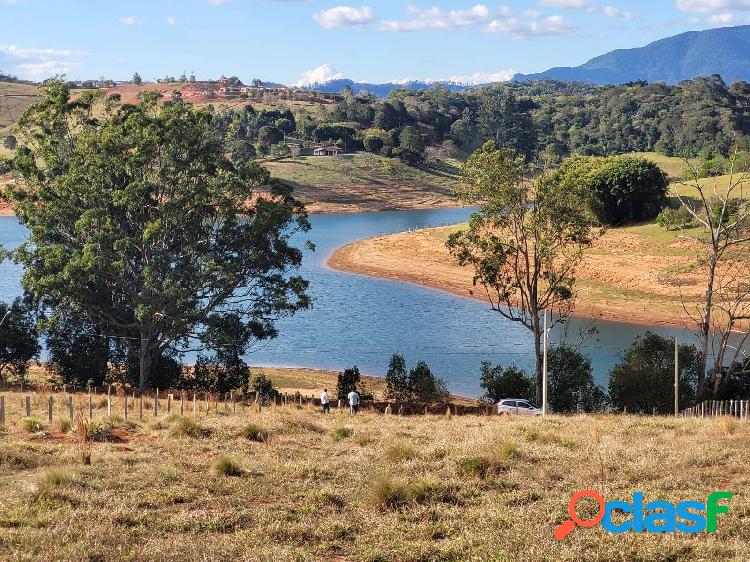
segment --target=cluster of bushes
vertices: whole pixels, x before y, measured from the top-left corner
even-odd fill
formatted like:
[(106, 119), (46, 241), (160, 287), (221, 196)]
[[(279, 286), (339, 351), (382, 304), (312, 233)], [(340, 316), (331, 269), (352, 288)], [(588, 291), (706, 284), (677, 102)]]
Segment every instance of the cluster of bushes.
[[(674, 412), (674, 340), (647, 331), (643, 336), (638, 336), (610, 372), (607, 391), (594, 383), (591, 360), (578, 349), (564, 344), (549, 351), (548, 362), (548, 404), (552, 411), (557, 413), (576, 412), (595, 412), (611, 408), (619, 411), (626, 410), (631, 413), (651, 413), (668, 414)], [(481, 369), (481, 387), (485, 391), (484, 399), (492, 402), (505, 398), (520, 398), (535, 401), (534, 378), (513, 364), (506, 368), (485, 362)], [(679, 346), (680, 376), (680, 404), (687, 406), (694, 402), (696, 394), (697, 373), (700, 363), (698, 350), (694, 345), (683, 344)], [(727, 398), (740, 398), (750, 396), (750, 388), (743, 387), (739, 377)]]
[(425, 361), (420, 361), (411, 369), (407, 371), (406, 361), (402, 355), (394, 354), (390, 361), (386, 376), (386, 399), (402, 402), (412, 401), (423, 402), (443, 402), (447, 400), (449, 395), (445, 381), (435, 376)]

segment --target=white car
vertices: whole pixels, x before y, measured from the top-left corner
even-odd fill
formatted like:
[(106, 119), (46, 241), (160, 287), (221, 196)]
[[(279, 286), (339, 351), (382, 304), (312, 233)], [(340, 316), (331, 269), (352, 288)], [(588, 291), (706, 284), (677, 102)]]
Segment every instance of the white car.
[(502, 399), (497, 402), (497, 414), (510, 414), (525, 415), (538, 416), (542, 415), (542, 410), (537, 407), (527, 400), (521, 399)]

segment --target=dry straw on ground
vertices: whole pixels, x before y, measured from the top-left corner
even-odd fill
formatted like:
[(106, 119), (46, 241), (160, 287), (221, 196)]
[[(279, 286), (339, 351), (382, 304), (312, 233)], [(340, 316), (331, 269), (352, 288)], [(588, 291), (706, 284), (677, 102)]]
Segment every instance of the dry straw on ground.
[[(349, 560), (375, 561), (460, 560), (750, 560), (749, 498), (750, 423), (625, 416), (525, 418), (457, 416), (398, 417), (365, 412), (355, 416), (337, 411), (325, 416), (316, 409), (293, 406), (258, 412), (238, 409), (237, 415), (201, 414), (189, 422), (173, 415), (134, 424), (118, 418), (94, 421), (87, 429), (103, 438), (90, 440), (91, 465), (84, 465), (77, 430), (62, 434), (54, 426), (30, 433), (13, 417), (0, 437), (0, 560)], [(703, 500), (713, 490), (735, 491), (729, 514), (721, 516), (716, 535), (608, 535), (599, 528), (574, 531), (563, 543), (556, 543), (551, 531), (566, 518), (568, 500), (575, 491), (592, 487), (608, 499), (628, 499), (633, 491), (644, 491), (648, 500)]]

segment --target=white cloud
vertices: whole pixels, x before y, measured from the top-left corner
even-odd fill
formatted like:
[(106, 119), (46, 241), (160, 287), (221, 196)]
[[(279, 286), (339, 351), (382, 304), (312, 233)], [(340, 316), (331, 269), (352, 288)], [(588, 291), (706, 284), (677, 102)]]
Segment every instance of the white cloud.
[(78, 63), (57, 61), (43, 61), (45, 62), (28, 63), (24, 63), (16, 65), (17, 73), (23, 77), (36, 80), (43, 79), (53, 76), (67, 74), (75, 70), (79, 65)]
[(317, 12), (312, 16), (318, 24), (326, 29), (345, 28), (358, 28), (363, 27), (373, 21), (374, 17), (372, 9), (368, 6), (363, 6), (359, 8), (344, 6), (340, 6)]
[(122, 16), (118, 18), (118, 21), (123, 24), (128, 26), (132, 26), (141, 25), (143, 22), (139, 19), (133, 16)]
[(750, 0), (676, 0), (676, 8), (682, 11), (702, 13), (716, 12), (720, 12), (728, 10), (750, 10)]
[(504, 69), (497, 72), (489, 73), (475, 73), (467, 75), (456, 75), (450, 76), (443, 80), (437, 80), (466, 84), (484, 84), (494, 82), (503, 82), (508, 81), (515, 75), (515, 71), (512, 69)]
[(590, 13), (597, 13), (602, 14), (611, 19), (615, 19), (632, 20), (637, 18), (632, 12), (622, 10), (610, 5), (599, 5), (590, 3), (588, 0), (539, 0), (539, 5), (545, 7), (549, 7), (562, 9), (579, 10)]
[(175, 26), (177, 22), (176, 18), (173, 16), (166, 16), (165, 21), (165, 23), (169, 26)]
[(1, 52), (13, 58), (24, 59), (36, 59), (44, 61), (59, 58), (66, 58), (87, 56), (89, 53), (83, 51), (50, 49), (26, 48), (21, 48), (15, 45), (0, 45), (0, 52)]
[(730, 12), (721, 13), (712, 15), (708, 18), (709, 23), (714, 24), (730, 24), (733, 20), (733, 14)]
[[(492, 14), (489, 8), (481, 3), (465, 10), (457, 10), (443, 11), (436, 7), (421, 9), (411, 6), (406, 11), (412, 18), (405, 20), (386, 20), (381, 23), (380, 29), (384, 31), (416, 31), (430, 29), (452, 29), (476, 25), (488, 21)], [(509, 13), (509, 8), (503, 6), (500, 13)]]
[(59, 74), (67, 74), (74, 71), (80, 64), (73, 59), (88, 56), (88, 52), (68, 49), (30, 48), (24, 48), (13, 45), (0, 45), (0, 53), (10, 60), (4, 63), (9, 65), (11, 70), (22, 77), (36, 80)]
[(533, 36), (570, 35), (574, 33), (577, 28), (573, 25), (565, 20), (562, 16), (556, 15), (547, 17), (541, 20), (521, 20), (514, 17), (493, 20), (486, 26), (485, 31), (489, 33), (495, 33), (505, 35), (514, 39), (526, 39)]
[(343, 75), (327, 64), (324, 64), (316, 68), (306, 71), (296, 84), (299, 87), (322, 83), (329, 81), (343, 78)]

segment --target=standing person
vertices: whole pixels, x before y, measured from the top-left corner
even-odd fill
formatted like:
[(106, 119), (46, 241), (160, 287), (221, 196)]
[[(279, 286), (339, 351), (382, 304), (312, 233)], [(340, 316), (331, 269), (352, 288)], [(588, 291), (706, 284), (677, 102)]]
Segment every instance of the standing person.
[(320, 399), (322, 407), (323, 413), (330, 413), (330, 399), (327, 388), (323, 390), (320, 396)]
[(359, 407), (359, 396), (356, 390), (352, 390), (347, 396), (349, 404), (350, 413), (355, 415), (358, 411)]

